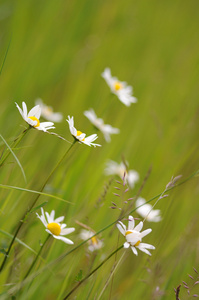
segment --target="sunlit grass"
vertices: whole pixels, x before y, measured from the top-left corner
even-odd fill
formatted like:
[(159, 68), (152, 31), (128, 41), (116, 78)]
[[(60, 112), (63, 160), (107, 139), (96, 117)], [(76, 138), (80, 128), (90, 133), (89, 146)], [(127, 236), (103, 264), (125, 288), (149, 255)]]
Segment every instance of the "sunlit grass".
[[(125, 194), (126, 199), (135, 197), (143, 183), (140, 196), (148, 200), (162, 193), (172, 176), (182, 175), (181, 182), (198, 170), (198, 91), (199, 62), (198, 47), (198, 2), (194, 0), (188, 2), (172, 1), (161, 2), (156, 0), (147, 1), (70, 1), (23, 1), (15, 2), (10, 0), (0, 2), (0, 64), (3, 68), (0, 77), (0, 124), (1, 132), (0, 155), (10, 153), (0, 170), (0, 225), (0, 248), (6, 251), (22, 217), (31, 207), (38, 192), (37, 210), (30, 211), (12, 248), (0, 278), (0, 293), (16, 288), (14, 295), (20, 299), (63, 299), (78, 282), (82, 280), (125, 241), (114, 226), (120, 214), (119, 210), (110, 208), (113, 202), (127, 211), (130, 204), (124, 204), (124, 198), (115, 196), (118, 176), (106, 176), (104, 172), (107, 161), (111, 159), (119, 163), (125, 158), (129, 163), (129, 168), (138, 171), (141, 180)], [(144, 229), (152, 227), (152, 232), (145, 241), (155, 246), (151, 258), (140, 252), (137, 258), (130, 249), (122, 249), (105, 263), (75, 291), (71, 299), (76, 295), (82, 299), (168, 299), (175, 299), (174, 289), (183, 281), (188, 281), (187, 273), (193, 275), (193, 266), (198, 270), (198, 218), (199, 200), (198, 179), (197, 175), (166, 193), (170, 196), (160, 200), (155, 208), (161, 209), (162, 221), (158, 223), (144, 222)], [(16, 147), (12, 148), (13, 142), (28, 126), (21, 117), (15, 105), (25, 101), (30, 109), (38, 97), (64, 115), (63, 122), (56, 123), (54, 132), (66, 139), (66, 141), (31, 128)], [(75, 246), (65, 244), (60, 241), (49, 239), (43, 249), (41, 255), (30, 274), (24, 287), (19, 286), (47, 236), (36, 216), (43, 204), (49, 213), (54, 208), (57, 216), (64, 216), (68, 227), (76, 227), (75, 233), (70, 234)], [(109, 66), (113, 74), (133, 87), (138, 102), (126, 108), (110, 91), (100, 74)], [(69, 115), (74, 116), (76, 128), (89, 135), (97, 133), (99, 137), (95, 142), (103, 146), (92, 148), (77, 142), (41, 190), (46, 180), (74, 141), (65, 118)], [(105, 123), (120, 129), (120, 134), (112, 135), (110, 144), (105, 142), (103, 134), (93, 127), (83, 113), (90, 108), (94, 109), (98, 117), (103, 118)], [(79, 236), (82, 229), (78, 221), (98, 232), (111, 225), (99, 235), (105, 245), (95, 253), (88, 252), (88, 242), (82, 242)], [(183, 299), (187, 297), (186, 289), (182, 285), (179, 296)], [(122, 258), (111, 278), (111, 269)], [(197, 283), (192, 293), (199, 294)], [(151, 174), (144, 180), (151, 166)], [(133, 217), (141, 217), (134, 211)], [(5, 254), (1, 253), (1, 264)]]

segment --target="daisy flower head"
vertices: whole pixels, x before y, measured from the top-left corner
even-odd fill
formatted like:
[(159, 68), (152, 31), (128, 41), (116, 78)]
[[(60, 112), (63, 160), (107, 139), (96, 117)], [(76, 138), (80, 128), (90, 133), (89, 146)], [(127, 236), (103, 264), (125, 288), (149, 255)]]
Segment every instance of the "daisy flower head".
[(111, 72), (112, 71), (108, 68), (107, 67), (101, 75), (105, 80), (107, 84), (110, 88), (112, 93), (115, 94), (124, 105), (129, 106), (132, 104), (130, 103), (136, 103), (137, 101), (137, 97), (136, 99), (133, 95), (132, 97), (133, 90), (132, 86), (128, 86), (126, 82), (119, 81), (117, 77), (112, 77)]
[(82, 229), (80, 233), (80, 237), (82, 240), (86, 240), (90, 238), (91, 238), (88, 242), (89, 245), (88, 248), (89, 251), (92, 252), (99, 249), (103, 247), (103, 242), (95, 236), (93, 237), (92, 237), (95, 233), (95, 232), (90, 230)]
[(109, 142), (111, 141), (110, 135), (113, 134), (117, 134), (121, 131), (117, 128), (115, 128), (108, 124), (104, 124), (104, 123), (103, 119), (97, 117), (93, 109), (91, 109), (89, 110), (84, 112), (84, 114), (96, 128), (100, 130), (103, 134), (106, 141)]
[[(128, 170), (128, 162), (121, 162), (119, 165), (117, 162), (110, 160), (109, 160), (106, 165), (105, 172), (106, 175), (117, 175), (128, 184), (130, 188), (134, 188), (135, 184), (139, 179), (139, 175), (137, 171), (133, 170)], [(125, 178), (124, 176), (125, 173)]]
[(63, 118), (63, 115), (59, 112), (54, 112), (52, 107), (51, 106), (47, 106), (47, 105), (43, 103), (42, 99), (38, 98), (40, 99), (36, 99), (35, 103), (41, 107), (41, 116), (47, 120), (49, 121), (56, 122), (61, 122)]
[(148, 249), (153, 250), (156, 248), (152, 245), (144, 243), (142, 243), (142, 238), (149, 234), (152, 230), (153, 229), (147, 229), (141, 232), (143, 226), (143, 222), (141, 222), (136, 226), (135, 227), (135, 222), (133, 217), (131, 216), (129, 216), (128, 220), (128, 228), (120, 221), (116, 224), (119, 231), (123, 234), (126, 239), (126, 241), (123, 246), (125, 247), (123, 248), (129, 248), (130, 246), (133, 252), (137, 257), (138, 253), (137, 249), (141, 250), (141, 251), (147, 253), (145, 254), (151, 255), (151, 254), (148, 250)]
[(41, 221), (46, 228), (46, 232), (47, 232), (53, 236), (54, 238), (62, 241), (68, 244), (75, 244), (71, 240), (63, 236), (66, 235), (67, 235), (71, 233), (76, 229), (74, 228), (65, 228), (67, 224), (61, 223), (64, 219), (64, 216), (59, 217), (55, 219), (55, 212), (53, 209), (50, 214), (47, 212), (44, 213), (44, 211), (42, 207), (41, 210), (41, 216), (38, 215), (38, 213), (36, 213), (37, 216)]
[(153, 209), (152, 205), (148, 204), (144, 198), (139, 197), (136, 202), (135, 205), (137, 209), (136, 210), (137, 213), (146, 220), (150, 222), (157, 222), (161, 221), (160, 211), (159, 209), (155, 210)]
[(86, 138), (86, 134), (79, 131), (74, 127), (74, 119), (72, 115), (72, 117), (68, 116), (68, 119), (65, 120), (68, 122), (70, 131), (72, 136), (79, 142), (85, 144), (89, 146), (94, 146), (94, 147), (98, 146), (102, 146), (101, 145), (93, 143), (93, 141), (94, 141), (98, 138), (97, 134), (93, 134), (87, 137)]
[(38, 105), (34, 106), (28, 113), (27, 108), (27, 107), (25, 102), (22, 102), (22, 109), (19, 107), (17, 103), (15, 103), (22, 117), (25, 121), (27, 123), (34, 128), (45, 132), (50, 129), (54, 129), (56, 127), (52, 126), (55, 124), (52, 122), (40, 122), (39, 120), (41, 113), (41, 107)]

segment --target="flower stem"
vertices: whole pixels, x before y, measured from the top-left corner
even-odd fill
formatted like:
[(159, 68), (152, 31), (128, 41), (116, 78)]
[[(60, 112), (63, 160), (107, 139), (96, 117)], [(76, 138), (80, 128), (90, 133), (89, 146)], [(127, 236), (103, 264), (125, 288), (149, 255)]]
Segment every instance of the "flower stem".
[[(41, 194), (38, 194), (37, 196), (30, 207), (25, 213), (22, 218), (21, 217), (20, 223), (12, 239), (10, 244), (3, 261), (0, 268), (0, 274), (3, 269), (8, 257), (13, 244), (21, 228), (24, 223), (24, 222), (28, 215), (31, 211), (32, 209), (35, 205), (39, 198)], [(46, 185), (56, 170), (62, 162), (69, 152), (75, 143), (76, 142), (74, 139), (74, 141), (71, 145), (67, 150), (63, 156), (56, 165), (47, 178), (44, 183), (40, 191), (41, 192), (43, 191)]]
[(43, 249), (50, 236), (50, 234), (49, 234), (43, 244), (40, 248), (40, 249), (36, 257), (32, 263), (23, 280), (25, 280), (30, 273), (32, 269), (37, 261), (41, 253), (41, 252)]
[(92, 275), (105, 263), (116, 253), (121, 249), (123, 248), (123, 245), (122, 245), (114, 251), (105, 259), (92, 271), (84, 278), (80, 281), (79, 282), (67, 295), (63, 298), (63, 300), (68, 299), (71, 294), (77, 289), (78, 289), (81, 284), (85, 281)]

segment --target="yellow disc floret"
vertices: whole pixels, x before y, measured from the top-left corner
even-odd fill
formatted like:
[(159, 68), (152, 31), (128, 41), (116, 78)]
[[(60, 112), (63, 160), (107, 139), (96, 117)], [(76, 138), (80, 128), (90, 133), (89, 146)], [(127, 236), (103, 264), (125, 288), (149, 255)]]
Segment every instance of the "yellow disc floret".
[(122, 84), (121, 83), (116, 81), (114, 84), (114, 87), (116, 91), (120, 90), (122, 88)]
[(126, 231), (125, 235), (131, 234), (133, 232), (129, 230), (127, 231)]
[(136, 247), (137, 245), (138, 247), (141, 241), (139, 240), (134, 246)]
[[(79, 136), (83, 133), (81, 131), (77, 131), (77, 136)], [(84, 141), (86, 139), (84, 138), (79, 141)]]
[(91, 238), (92, 243), (93, 245), (97, 245), (98, 243), (97, 238), (95, 236)]
[(61, 231), (61, 227), (58, 223), (52, 222), (51, 224), (50, 222), (47, 226), (47, 229), (53, 234), (57, 236), (59, 236)]
[(35, 125), (32, 126), (34, 127), (39, 127), (40, 126), (40, 122), (39, 121), (36, 117), (32, 116), (30, 116), (29, 119), (33, 120), (31, 121), (35, 121), (38, 123)]

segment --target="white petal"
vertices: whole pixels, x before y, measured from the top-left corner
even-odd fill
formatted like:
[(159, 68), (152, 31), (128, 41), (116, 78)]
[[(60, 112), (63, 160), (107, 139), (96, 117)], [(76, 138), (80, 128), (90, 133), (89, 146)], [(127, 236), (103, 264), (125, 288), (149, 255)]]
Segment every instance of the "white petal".
[(24, 116), (27, 117), (27, 107), (25, 102), (22, 102), (23, 112)]
[(60, 240), (61, 240), (66, 243), (69, 244), (74, 244), (74, 242), (69, 239), (65, 237), (53, 235), (54, 238)]
[(120, 220), (116, 225), (120, 232), (125, 236), (126, 231), (126, 227)]
[(151, 256), (151, 254), (148, 250), (144, 248), (138, 247), (140, 251), (141, 251)]
[(127, 242), (126, 242), (123, 244), (124, 248), (129, 248), (130, 244)]
[(128, 226), (128, 230), (133, 230), (134, 229), (135, 223), (134, 218), (131, 216), (129, 216), (128, 219), (129, 219)]
[(75, 231), (75, 228), (64, 228), (66, 229), (62, 229), (60, 235), (66, 235), (71, 233)]
[(50, 222), (54, 222), (55, 212), (55, 210), (52, 210), (50, 214), (50, 217), (52, 221)]
[[(64, 216), (62, 216), (57, 218), (53, 221), (56, 223), (60, 223), (64, 220)], [(63, 224), (62, 223), (62, 225), (63, 225)]]
[(138, 255), (138, 253), (136, 248), (132, 246), (131, 248), (133, 252), (137, 257)]
[(33, 116), (37, 118), (38, 120), (40, 117), (41, 113), (41, 109), (39, 105), (34, 106), (30, 111), (29, 110), (28, 117), (32, 117)]
[(139, 248), (143, 248), (155, 250), (155, 247), (153, 245), (145, 243), (140, 243), (138, 247)]
[(147, 235), (153, 230), (151, 229), (146, 229), (145, 231), (141, 232), (141, 236), (142, 238)]
[(141, 222), (133, 229), (136, 231), (140, 232), (141, 231), (143, 226), (143, 222)]

